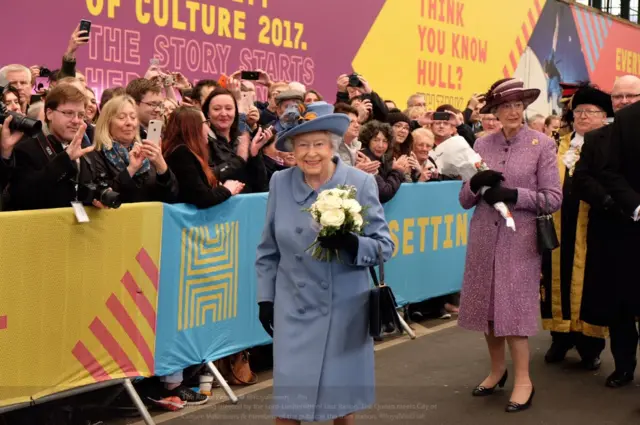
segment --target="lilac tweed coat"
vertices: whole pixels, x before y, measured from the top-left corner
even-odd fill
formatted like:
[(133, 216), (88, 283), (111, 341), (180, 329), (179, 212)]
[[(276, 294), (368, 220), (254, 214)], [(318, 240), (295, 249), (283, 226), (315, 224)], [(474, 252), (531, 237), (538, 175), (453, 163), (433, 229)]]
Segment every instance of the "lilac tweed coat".
[(537, 334), (539, 318), (539, 293), (541, 269), (541, 257), (537, 251), (536, 202), (543, 206), (545, 201), (543, 193), (548, 197), (548, 213), (555, 212), (562, 206), (562, 192), (557, 165), (556, 146), (553, 140), (541, 133), (525, 126), (508, 142), (502, 131), (478, 139), (474, 147), (491, 169), (502, 172), (505, 178), (502, 186), (517, 189), (518, 199), (516, 205), (508, 205), (516, 223), (515, 232), (505, 226), (505, 221), (495, 209), (470, 190), (468, 182), (463, 184), (459, 197), (462, 207), (466, 209), (476, 206), (470, 226), (458, 324), (462, 327), (471, 330), (489, 332), (488, 322), (493, 320), (495, 336), (531, 336)]

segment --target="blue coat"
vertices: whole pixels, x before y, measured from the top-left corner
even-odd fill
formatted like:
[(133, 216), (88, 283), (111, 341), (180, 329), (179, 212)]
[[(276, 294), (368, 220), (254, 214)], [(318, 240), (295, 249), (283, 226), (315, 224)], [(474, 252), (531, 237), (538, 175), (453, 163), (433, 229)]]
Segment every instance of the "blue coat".
[(385, 261), (391, 257), (394, 247), (378, 196), (378, 188), (373, 177), (338, 160), (334, 175), (318, 192), (344, 184), (353, 185), (357, 190), (357, 199), (361, 205), (370, 207), (365, 216), (364, 236), (359, 236), (359, 247), (356, 259), (347, 259), (346, 254), (342, 256), (342, 263), (335, 261), (328, 263), (315, 260), (306, 250), (316, 238), (318, 230), (313, 230), (311, 215), (301, 209), (308, 208), (316, 199), (318, 194), (305, 183), (300, 169), (296, 167), (275, 173), (270, 183), (266, 220), (261, 242), (257, 248), (258, 302), (274, 301), (274, 416), (305, 421), (326, 421), (368, 408), (374, 403), (375, 391), (373, 341), (368, 332), (368, 297), (370, 282), (367, 267), (377, 264), (377, 249), (381, 247)]

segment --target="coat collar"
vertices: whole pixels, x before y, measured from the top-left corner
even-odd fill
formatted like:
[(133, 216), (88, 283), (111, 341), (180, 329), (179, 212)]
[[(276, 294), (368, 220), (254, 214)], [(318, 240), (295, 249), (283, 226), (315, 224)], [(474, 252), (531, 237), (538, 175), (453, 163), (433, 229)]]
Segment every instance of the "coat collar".
[[(310, 186), (305, 183), (303, 173), (299, 167), (295, 167), (293, 170), (292, 183), (293, 197), (298, 204), (303, 205), (309, 198), (312, 194), (317, 193)], [(336, 168), (333, 175), (324, 185), (320, 187), (318, 192), (341, 185), (346, 184), (348, 166), (337, 156), (332, 159), (336, 164)]]

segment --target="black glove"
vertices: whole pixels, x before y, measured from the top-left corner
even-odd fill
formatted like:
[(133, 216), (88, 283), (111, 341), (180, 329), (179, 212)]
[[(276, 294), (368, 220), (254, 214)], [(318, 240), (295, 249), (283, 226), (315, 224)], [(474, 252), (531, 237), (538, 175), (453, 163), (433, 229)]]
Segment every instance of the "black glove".
[(503, 174), (499, 172), (491, 170), (487, 170), (485, 171), (481, 171), (476, 174), (470, 179), (469, 184), (470, 188), (473, 193), (477, 193), (481, 188), (485, 186), (490, 187), (495, 187), (501, 182), (505, 180)]
[(259, 303), (259, 319), (263, 327), (268, 334), (273, 338), (274, 316), (274, 306), (273, 302), (265, 301)]
[(512, 189), (499, 186), (497, 187), (493, 187), (489, 189), (484, 193), (483, 198), (488, 204), (493, 205), (498, 202), (511, 203), (515, 204), (517, 202), (518, 194), (517, 189)]
[(331, 236), (321, 236), (317, 238), (321, 247), (325, 249), (332, 249), (334, 250), (341, 249), (348, 253), (354, 258), (357, 256), (359, 244), (359, 239), (355, 234), (351, 233), (344, 233), (340, 234), (336, 234)]

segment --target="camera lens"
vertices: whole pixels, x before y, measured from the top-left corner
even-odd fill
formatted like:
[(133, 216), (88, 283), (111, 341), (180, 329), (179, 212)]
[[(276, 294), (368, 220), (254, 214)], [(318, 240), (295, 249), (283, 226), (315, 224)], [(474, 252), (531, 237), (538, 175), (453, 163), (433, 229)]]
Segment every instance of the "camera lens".
[(109, 188), (103, 189), (100, 193), (99, 200), (102, 204), (109, 208), (116, 209), (120, 207), (121, 205), (120, 193), (116, 192)]
[(41, 121), (30, 118), (18, 113), (12, 112), (8, 112), (13, 118), (9, 126), (11, 131), (20, 131), (30, 136), (34, 136), (42, 130), (42, 125)]

